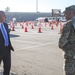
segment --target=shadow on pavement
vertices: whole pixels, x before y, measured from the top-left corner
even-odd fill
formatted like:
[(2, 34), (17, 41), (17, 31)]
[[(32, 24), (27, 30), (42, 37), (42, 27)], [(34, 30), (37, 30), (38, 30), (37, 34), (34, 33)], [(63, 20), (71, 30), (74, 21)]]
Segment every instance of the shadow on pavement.
[[(10, 75), (19, 75), (17, 74), (11, 73)], [(24, 74), (22, 75), (26, 75), (28, 74)]]
[(3, 75), (3, 72), (0, 72), (0, 75)]
[[(10, 73), (10, 75), (17, 75), (19, 74)], [(3, 72), (0, 72), (0, 75), (3, 75)]]
[(17, 74), (11, 73), (10, 75), (19, 75)]
[(10, 38), (17, 37), (19, 37), (19, 35), (10, 34)]

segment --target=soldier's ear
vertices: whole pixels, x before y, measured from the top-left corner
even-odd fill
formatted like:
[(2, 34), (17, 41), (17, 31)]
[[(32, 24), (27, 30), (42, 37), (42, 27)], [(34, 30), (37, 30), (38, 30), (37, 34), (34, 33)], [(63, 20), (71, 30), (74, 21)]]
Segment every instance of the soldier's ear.
[(72, 10), (70, 13), (71, 16), (74, 16), (75, 14)]
[(69, 14), (70, 15), (73, 13), (70, 11)]

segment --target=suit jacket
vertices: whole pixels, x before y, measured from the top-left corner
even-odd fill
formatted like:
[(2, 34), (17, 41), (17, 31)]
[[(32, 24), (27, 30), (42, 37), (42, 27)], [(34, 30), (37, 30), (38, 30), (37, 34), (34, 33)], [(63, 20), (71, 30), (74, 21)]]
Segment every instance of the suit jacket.
[[(8, 45), (9, 50), (15, 51), (14, 50), (11, 44), (9, 33), (8, 24), (7, 23), (3, 23), (6, 30), (8, 36), (9, 46)], [(4, 39), (2, 33), (0, 28), (0, 53), (5, 46), (4, 47), (5, 42), (4, 44)]]

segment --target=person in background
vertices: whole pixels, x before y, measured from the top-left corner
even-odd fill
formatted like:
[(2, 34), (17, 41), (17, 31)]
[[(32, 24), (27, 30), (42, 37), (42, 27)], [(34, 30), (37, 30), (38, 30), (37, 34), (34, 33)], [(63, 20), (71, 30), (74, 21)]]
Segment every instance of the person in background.
[(45, 18), (44, 22), (48, 22), (48, 18)]

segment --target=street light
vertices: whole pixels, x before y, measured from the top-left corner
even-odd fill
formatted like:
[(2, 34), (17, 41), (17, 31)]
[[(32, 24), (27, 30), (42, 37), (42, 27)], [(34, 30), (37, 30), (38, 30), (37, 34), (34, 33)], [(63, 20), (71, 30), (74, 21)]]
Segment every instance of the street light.
[(36, 12), (38, 12), (38, 0), (36, 0)]

